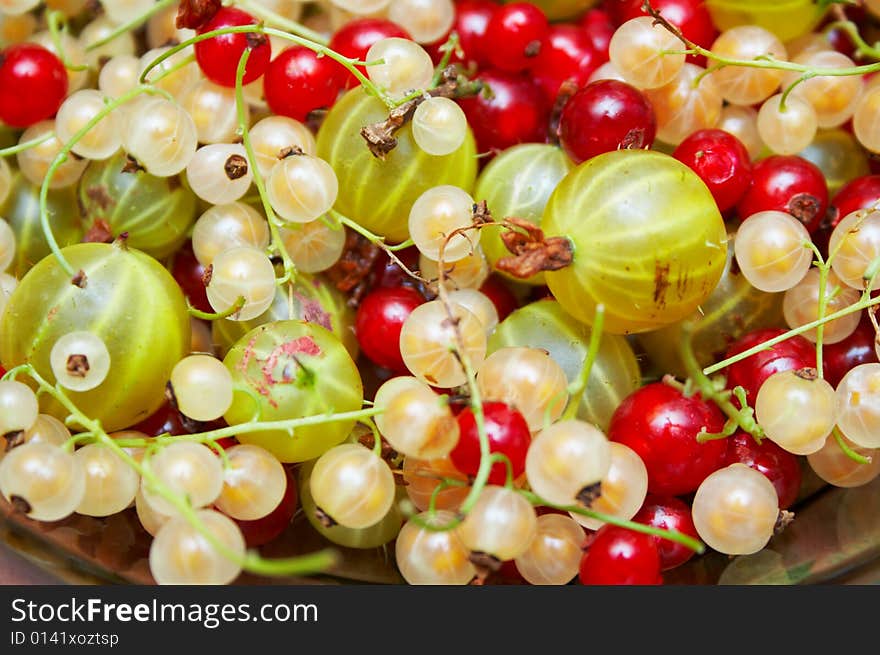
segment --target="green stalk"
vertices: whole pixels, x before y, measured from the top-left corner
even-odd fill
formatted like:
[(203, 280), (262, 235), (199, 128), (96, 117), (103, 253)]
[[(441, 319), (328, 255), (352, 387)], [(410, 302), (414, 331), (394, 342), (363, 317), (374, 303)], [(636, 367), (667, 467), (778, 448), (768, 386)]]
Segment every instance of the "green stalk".
[(133, 32), (144, 24), (154, 15), (162, 11), (178, 0), (159, 0), (148, 10), (139, 16), (119, 26), (109, 34), (86, 47), (86, 52), (91, 51), (109, 43), (125, 33)]
[(605, 307), (601, 303), (596, 306), (587, 354), (583, 365), (577, 379), (570, 384), (567, 390), (569, 397), (569, 403), (564, 412), (562, 418), (566, 420), (575, 418), (582, 400), (583, 394), (587, 386), (591, 372), (599, 351), (604, 324)]

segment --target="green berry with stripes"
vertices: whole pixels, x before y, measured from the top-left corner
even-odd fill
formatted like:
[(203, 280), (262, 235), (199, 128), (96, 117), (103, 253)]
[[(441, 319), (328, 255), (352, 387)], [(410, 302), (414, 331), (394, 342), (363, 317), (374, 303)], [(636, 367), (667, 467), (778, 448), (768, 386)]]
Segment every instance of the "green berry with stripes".
[[(763, 292), (755, 288), (733, 266), (733, 248), (730, 248), (722, 277), (713, 292), (700, 308), (685, 319), (662, 329), (637, 335), (638, 341), (660, 373), (671, 373), (683, 379), (692, 375), (680, 349), (674, 344), (682, 344), (689, 340), (697, 364), (701, 369), (723, 359), (730, 343), (755, 330), (784, 325), (780, 294)], [(731, 244), (734, 238), (730, 235)]]
[(194, 194), (182, 184), (180, 176), (160, 178), (139, 170), (132, 169), (125, 154), (121, 152), (107, 160), (90, 162), (79, 183), (79, 198), (87, 231), (101, 221), (108, 227), (114, 238), (127, 232), (129, 246), (143, 251), (157, 258), (162, 258), (171, 254), (181, 245), (196, 217), (197, 200)]
[[(223, 418), (232, 426), (255, 421), (277, 421), (330, 413), (343, 413), (361, 409), (363, 400), (363, 386), (357, 366), (335, 334), (316, 324), (295, 320), (287, 320), (261, 324), (240, 338), (225, 356), (224, 363), (232, 375), (234, 392), (232, 405)], [(297, 428), (292, 434), (285, 430), (242, 432), (237, 435), (239, 442), (257, 445), (268, 450), (284, 463), (312, 460), (346, 439), (354, 425), (354, 421), (336, 421)]]
[(339, 338), (353, 359), (357, 358), (359, 347), (354, 330), (355, 310), (347, 304), (347, 297), (321, 275), (310, 275), (299, 272), (294, 283), (277, 288), (273, 302), (263, 314), (248, 321), (236, 321), (229, 319), (221, 319), (212, 322), (212, 331), (213, 341), (222, 356), (243, 336), (254, 328), (265, 323), (284, 320), (302, 320), (316, 324), (328, 329)]
[[(66, 247), (61, 252), (74, 269), (85, 272), (86, 282), (82, 288), (74, 284), (54, 256), (47, 256), (28, 272), (10, 298), (0, 326), (0, 360), (6, 369), (29, 362), (49, 382), (55, 381), (49, 361), (51, 349), (59, 338), (73, 331), (89, 331), (101, 338), (109, 351), (111, 364), (107, 378), (94, 389), (84, 392), (67, 391), (70, 399), (88, 416), (99, 421), (108, 432), (127, 428), (149, 416), (163, 404), (166, 383), (175, 364), (189, 352), (191, 336), (190, 322), (183, 295), (174, 279), (154, 258), (120, 244), (87, 243)], [(42, 410), (64, 420), (68, 413), (46, 395), (41, 395)]]
[(771, 3), (764, 0), (706, 0), (706, 6), (716, 27), (723, 32), (736, 26), (749, 25), (759, 26), (772, 32), (782, 41), (789, 41), (806, 34), (815, 28), (822, 20), (827, 11), (828, 2), (817, 2), (813, 0), (775, 0)]
[[(0, 215), (7, 221), (16, 237), (16, 254), (7, 272), (19, 278), (23, 277), (34, 265), (52, 252), (41, 228), (39, 200), (40, 188), (32, 184), (18, 172), (13, 174), (10, 192), (5, 201), (0, 204)], [(47, 194), (47, 207), (50, 224), (57, 242), (62, 247), (79, 243), (83, 236), (83, 228), (75, 188), (68, 187), (51, 191)]]
[(605, 305), (605, 330), (617, 334), (641, 332), (656, 329), (685, 318), (706, 300), (721, 278), (727, 252), (727, 233), (720, 213), (708, 188), (692, 170), (670, 156), (655, 151), (621, 150), (593, 157), (573, 169), (560, 183), (549, 200), (541, 222), (546, 237), (566, 237), (573, 248), (573, 262), (565, 268), (545, 273), (548, 287), (566, 311), (587, 324), (592, 324), (597, 304)]
[(335, 209), (372, 232), (385, 237), (391, 244), (408, 239), (408, 217), (413, 203), (426, 190), (441, 185), (455, 185), (471, 193), (476, 178), (477, 164), (475, 143), (470, 128), (462, 145), (450, 155), (432, 156), (423, 151), (415, 144), (410, 125), (406, 125), (395, 134), (398, 141), (396, 148), (388, 153), (384, 161), (373, 156), (359, 132), (364, 126), (386, 120), (389, 108), (359, 88), (347, 92), (329, 111), (317, 136), (317, 155), (331, 165), (338, 178), (339, 188)]
[[(529, 304), (513, 312), (497, 326), (488, 343), (488, 355), (504, 347), (531, 347), (546, 350), (554, 361), (560, 365), (570, 383), (578, 378), (588, 351), (591, 331), (589, 327), (573, 318), (556, 301), (547, 300)], [(608, 427), (612, 414), (621, 402), (641, 385), (640, 369), (635, 353), (625, 337), (603, 333), (598, 353), (593, 365), (588, 383), (581, 398), (577, 413), (578, 418), (593, 423), (604, 430)]]
[[(546, 205), (552, 192), (574, 165), (559, 147), (545, 144), (521, 144), (505, 150), (489, 163), (477, 179), (474, 195), (476, 201), (485, 200), (496, 222), (512, 216), (539, 224)], [(497, 261), (510, 255), (501, 238), (502, 229), (490, 227), (481, 230), (481, 247), (493, 269)], [(540, 273), (527, 279), (519, 281), (537, 285), (544, 284), (544, 275)], [(502, 272), (505, 277), (516, 279)]]

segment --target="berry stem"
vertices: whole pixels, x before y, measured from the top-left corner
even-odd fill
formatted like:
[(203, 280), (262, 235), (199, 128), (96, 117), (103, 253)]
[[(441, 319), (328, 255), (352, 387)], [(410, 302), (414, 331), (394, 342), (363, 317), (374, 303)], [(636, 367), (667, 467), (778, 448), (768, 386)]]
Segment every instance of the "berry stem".
[(159, 0), (146, 11), (140, 15), (125, 23), (119, 26), (109, 34), (86, 47), (87, 52), (101, 47), (111, 42), (123, 34), (134, 31), (144, 24), (154, 15), (162, 11), (176, 2), (178, 0)]
[(598, 520), (620, 527), (670, 540), (685, 546), (693, 550), (698, 554), (702, 554), (705, 550), (705, 546), (697, 540), (677, 531), (658, 528), (592, 510), (576, 505), (558, 505), (547, 501), (531, 491), (518, 488), (517, 492), (536, 506), (544, 506), (584, 516)]
[(589, 381), (591, 371), (597, 357), (600, 346), (604, 324), (605, 306), (600, 303), (596, 307), (587, 353), (584, 362), (577, 379), (568, 385), (569, 403), (561, 417), (565, 420), (574, 419), (582, 401), (582, 397)]
[[(38, 374), (32, 365), (27, 364), (15, 368), (8, 373), (25, 372), (47, 393), (60, 403), (69, 413), (69, 418), (93, 434), (96, 442), (108, 448), (140, 475), (149, 488), (165, 500), (222, 555), (240, 565), (243, 569), (260, 575), (275, 576), (303, 575), (321, 572), (336, 562), (336, 551), (324, 550), (299, 557), (274, 560), (265, 559), (252, 550), (242, 557), (230, 549), (209, 530), (199, 518), (195, 509), (184, 495), (169, 488), (154, 474), (149, 464), (149, 449), (140, 463), (130, 455), (118, 441), (109, 436), (98, 421), (91, 419), (80, 411), (59, 386), (53, 386)], [(159, 445), (152, 438), (150, 445)], [(237, 431), (243, 426), (235, 426)]]
[(260, 18), (268, 24), (286, 30), (291, 33), (310, 40), (318, 44), (326, 46), (329, 42), (325, 35), (309, 28), (298, 22), (293, 21), (254, 2), (249, 2), (245, 0), (235, 3), (238, 7)]
[[(695, 55), (701, 55), (716, 63), (712, 70), (733, 66), (779, 70), (808, 74), (812, 77), (821, 76), (839, 76), (866, 75), (880, 70), (880, 62), (858, 66), (843, 68), (814, 68), (801, 64), (776, 59), (769, 55), (764, 55), (751, 59), (739, 59), (721, 56), (688, 40), (679, 29), (663, 17), (651, 4), (650, 0), (646, 0), (644, 7), (648, 14), (655, 19), (655, 23), (660, 25), (682, 41), (686, 48), (686, 54)], [(875, 50), (872, 56), (876, 55), (880, 55), (880, 51)]]
[(690, 381), (697, 387), (701, 396), (704, 400), (712, 402), (729, 418), (722, 433), (712, 434), (701, 432), (696, 439), (701, 442), (717, 438), (726, 438), (735, 432), (737, 427), (750, 434), (759, 445), (765, 436), (763, 429), (756, 422), (753, 409), (747, 405), (744, 392), (736, 395), (742, 407), (736, 407), (730, 400), (731, 392), (719, 389), (701, 368), (694, 352), (691, 328), (683, 327), (683, 337), (679, 345), (679, 352)]
[(835, 426), (832, 433), (838, 445), (844, 454), (851, 459), (856, 462), (863, 465), (872, 463), (872, 458), (863, 456), (853, 450), (846, 442), (837, 426)]
[(873, 59), (880, 59), (880, 48), (871, 45), (866, 42), (860, 33), (856, 24), (849, 20), (842, 20), (828, 24), (824, 30), (827, 33), (836, 29), (840, 29), (847, 34), (859, 53)]
[(703, 374), (710, 375), (719, 371), (730, 365), (748, 358), (757, 353), (767, 349), (792, 337), (807, 332), (824, 324), (851, 314), (880, 304), (880, 297), (871, 298), (869, 292), (862, 296), (861, 300), (832, 314), (792, 329), (785, 333), (761, 343), (738, 354), (703, 369)]
[(230, 26), (202, 33), (173, 46), (148, 65), (142, 72), (139, 79), (143, 83), (151, 69), (178, 52), (196, 43), (227, 34), (263, 34), (277, 37), (288, 40), (307, 48), (317, 53), (328, 57), (339, 63), (355, 76), (359, 82), (369, 94), (381, 100), (388, 108), (393, 109), (397, 103), (368, 79), (356, 66), (362, 62), (355, 59), (348, 58), (336, 52), (323, 44), (273, 28), (269, 28), (259, 24), (239, 26)]
[(54, 138), (54, 132), (49, 132), (47, 133), (35, 138), (0, 150), (0, 157), (11, 156), (37, 146), (53, 138)]
[(187, 300), (187, 310), (190, 315), (196, 318), (211, 321), (222, 319), (234, 315), (244, 307), (246, 300), (244, 296), (239, 296), (233, 305), (221, 312), (211, 313), (202, 311), (196, 308)]
[(411, 270), (405, 264), (394, 252), (401, 250), (412, 245), (413, 241), (409, 239), (399, 245), (389, 246), (385, 244), (385, 237), (380, 236), (373, 233), (356, 222), (335, 210), (331, 209), (329, 213), (332, 217), (342, 225), (346, 226), (353, 230), (384, 251), (393, 262), (404, 271), (407, 275), (420, 282), (426, 282), (418, 273)]
[(66, 29), (66, 18), (62, 11), (54, 10), (47, 13), (47, 26), (51, 39), (56, 51), (57, 55), (66, 69), (75, 72), (87, 70), (89, 67), (86, 65), (76, 65), (71, 63), (64, 48), (62, 39)]
[(257, 164), (257, 160), (251, 141), (248, 124), (247, 106), (244, 100), (243, 89), (243, 79), (247, 62), (250, 56), (249, 48), (242, 53), (237, 67), (235, 82), (235, 96), (238, 127), (246, 153), (254, 184), (257, 188), (260, 200), (267, 217), (271, 237), (270, 250), (281, 257), (284, 273), (276, 282), (279, 286), (294, 281), (296, 276), (296, 267), (290, 255), (285, 247), (279, 231), (279, 221), (270, 203), (262, 175)]
[(76, 272), (62, 253), (55, 237), (49, 220), (48, 201), (48, 194), (51, 182), (57, 170), (67, 159), (73, 147), (96, 125), (111, 112), (133, 99), (145, 93), (168, 95), (165, 91), (148, 85), (140, 84), (118, 98), (106, 102), (104, 107), (63, 145), (47, 170), (46, 174), (40, 189), (39, 199), (40, 221), (43, 234), (52, 253), (57, 259), (65, 273), (72, 278), (76, 276)]

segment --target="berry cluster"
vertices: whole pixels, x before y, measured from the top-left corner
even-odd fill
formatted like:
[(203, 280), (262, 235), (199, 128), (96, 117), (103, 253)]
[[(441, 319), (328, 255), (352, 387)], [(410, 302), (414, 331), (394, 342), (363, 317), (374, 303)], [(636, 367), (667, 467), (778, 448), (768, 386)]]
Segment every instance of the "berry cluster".
[[(830, 486), (859, 486), (880, 476), (880, 328), (874, 313), (880, 281), (880, 176), (872, 174), (880, 148), (880, 51), (862, 36), (880, 25), (880, 2), (855, 8), (792, 2), (783, 17), (770, 4), (736, 0), (606, 0), (599, 2), (444, 0), (199, 1), (105, 0), (95, 3), (13, 0), (0, 3), (0, 432), (0, 487), (5, 509), (44, 523), (133, 512), (150, 538), (149, 569), (158, 584), (231, 583), (242, 573), (297, 575), (333, 570), (338, 547), (373, 548), (393, 543), (397, 571), (410, 584), (662, 584), (664, 574), (708, 549), (730, 556), (757, 553), (793, 519), (806, 465)], [(255, 548), (281, 539), (298, 508), (329, 548), (305, 556), (268, 560)]]

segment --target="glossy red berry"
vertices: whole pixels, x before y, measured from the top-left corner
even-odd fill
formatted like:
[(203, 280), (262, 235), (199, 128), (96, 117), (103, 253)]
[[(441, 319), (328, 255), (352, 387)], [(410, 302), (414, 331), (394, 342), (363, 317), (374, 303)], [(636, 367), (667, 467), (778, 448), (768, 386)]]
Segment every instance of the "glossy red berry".
[(600, 9), (590, 9), (582, 18), (580, 22), (581, 27), (585, 30), (592, 43), (595, 52), (597, 56), (597, 61), (600, 65), (609, 60), (609, 56), (608, 52), (611, 39), (616, 29), (611, 17), (607, 11)]
[(15, 128), (24, 128), (54, 116), (68, 93), (68, 77), (66, 69), (58, 57), (46, 48), (36, 44), (24, 43), (9, 46), (0, 52), (0, 122)]
[(875, 331), (868, 317), (864, 316), (855, 331), (845, 339), (833, 344), (827, 344), (823, 346), (823, 368), (824, 378), (835, 388), (845, 374), (854, 367), (862, 364), (879, 362), (875, 347)]
[(867, 175), (855, 179), (847, 183), (836, 193), (831, 203), (831, 209), (829, 213), (831, 220), (831, 227), (835, 226), (846, 216), (855, 211), (872, 207), (880, 202), (880, 175)]
[(364, 297), (358, 308), (355, 325), (355, 332), (362, 351), (374, 363), (397, 373), (406, 374), (407, 370), (400, 353), (399, 340), (402, 325), (415, 308), (424, 303), (424, 299), (415, 289), (405, 287), (395, 288), (376, 288)]
[(729, 438), (726, 465), (742, 463), (764, 474), (773, 484), (778, 496), (780, 509), (786, 509), (796, 502), (802, 480), (802, 471), (798, 457), (784, 450), (769, 439), (763, 439), (760, 446), (750, 434), (739, 432)]
[[(665, 496), (648, 494), (639, 512), (633, 517), (633, 521), (664, 530), (674, 530), (698, 540), (699, 536), (693, 523), (690, 506), (674, 496)], [(657, 547), (661, 562), (661, 570), (668, 570), (678, 567), (692, 558), (695, 553), (691, 548), (670, 540), (657, 536), (652, 536)]]
[(739, 216), (743, 220), (755, 213), (768, 210), (776, 210), (790, 213), (801, 221), (811, 233), (818, 229), (828, 209), (828, 190), (824, 175), (819, 168), (804, 158), (794, 155), (773, 155), (758, 162), (753, 167), (752, 182), (737, 206)]
[(646, 466), (648, 474), (648, 490), (655, 494), (681, 495), (695, 491), (705, 478), (723, 465), (726, 449), (724, 440), (711, 440), (701, 443), (696, 439), (699, 432), (719, 433), (722, 429), (726, 419), (713, 403), (704, 401), (698, 394), (687, 397), (677, 389), (662, 383), (651, 383), (639, 389), (623, 400), (612, 417), (608, 433), (609, 439), (627, 445), (641, 457)]
[(543, 89), (548, 103), (554, 103), (563, 82), (570, 80), (580, 87), (585, 85), (593, 72), (601, 63), (589, 36), (583, 28), (575, 25), (558, 24), (552, 26), (545, 44), (538, 55), (533, 60), (529, 69)]
[(171, 270), (173, 276), (189, 301), (197, 309), (209, 313), (214, 311), (209, 303), (204, 282), (205, 268), (196, 258), (193, 252), (191, 244), (188, 240), (174, 255)]
[[(196, 60), (203, 74), (209, 79), (219, 85), (234, 88), (237, 69), (241, 56), (247, 48), (251, 49), (243, 78), (243, 85), (253, 82), (264, 74), (269, 65), (271, 57), (271, 46), (268, 38), (261, 34), (251, 33), (231, 33), (213, 37), (199, 42), (194, 45)], [(204, 25), (198, 31), (199, 35), (227, 27), (253, 25), (260, 22), (247, 12), (231, 7), (223, 7)]]
[[(177, 409), (172, 406), (170, 402), (165, 402), (158, 410), (142, 421), (129, 429), (151, 436), (158, 436), (164, 434), (175, 436), (189, 434), (202, 430), (217, 429), (228, 426), (223, 418), (207, 423), (202, 423), (185, 419)], [(223, 439), (217, 441), (224, 448), (237, 444), (237, 440), (230, 437), (228, 442)]]
[(640, 91), (628, 84), (617, 80), (598, 80), (581, 89), (571, 97), (565, 105), (561, 114), (558, 129), (560, 144), (572, 160), (579, 163), (601, 154), (621, 149), (648, 149), (653, 143), (656, 131), (656, 118), (651, 104)]
[(716, 129), (707, 129), (692, 133), (673, 151), (673, 156), (696, 172), (710, 190), (720, 211), (724, 212), (736, 205), (748, 189), (752, 175), (752, 164), (747, 150), (740, 140), (728, 132)]
[(266, 102), (274, 114), (283, 115), (303, 122), (312, 110), (328, 108), (334, 104), (342, 87), (343, 81), (338, 71), (339, 65), (327, 56), (320, 57), (311, 49), (300, 46), (293, 46), (283, 51), (271, 61), (264, 77), (264, 90)]
[(525, 71), (544, 46), (549, 33), (549, 24), (545, 15), (538, 7), (526, 2), (517, 2), (500, 7), (490, 19), (485, 35), (485, 47), (489, 61), (494, 67), (511, 72)]
[[(402, 286), (416, 286), (416, 280), (410, 276), (393, 260), (382, 251), (377, 258), (373, 268), (373, 286), (394, 288)], [(411, 246), (395, 253), (396, 257), (411, 271), (416, 271), (419, 266), (419, 251), (415, 246)]]
[(297, 509), (298, 503), (298, 498), (296, 482), (290, 468), (285, 468), (287, 479), (287, 486), (283, 497), (279, 504), (271, 513), (260, 519), (249, 521), (233, 519), (241, 530), (247, 546), (252, 547), (261, 546), (274, 540), (281, 535), (290, 524)]
[[(484, 402), (483, 407), (484, 419), (491, 452), (504, 454), (511, 462), (514, 480), (524, 473), (526, 454), (532, 438), (526, 421), (520, 413), (505, 403), (501, 402)], [(460, 432), (459, 441), (450, 454), (453, 465), (461, 472), (470, 475), (476, 475), (480, 466), (481, 456), (479, 433), (475, 417), (471, 408), (467, 407), (457, 415)], [(497, 462), (492, 466), (489, 478), (489, 484), (504, 485), (507, 478), (507, 466), (503, 463)]]
[[(488, 25), (492, 17), (499, 9), (499, 4), (490, 0), (464, 0), (455, 4), (455, 19), (450, 32), (455, 31), (459, 38), (458, 47), (463, 56), (459, 56), (457, 52), (453, 52), (449, 61), (453, 63), (461, 62), (468, 66), (474, 66), (479, 69), (490, 65), (486, 46)], [(431, 53), (435, 63), (439, 63), (443, 54), (439, 48), (447, 41), (447, 37), (425, 48)]]
[(528, 142), (542, 142), (546, 141), (550, 109), (539, 86), (529, 77), (490, 68), (475, 77), (489, 87), (489, 91), (459, 101), (473, 131), (480, 152), (499, 152), (519, 143)]
[(655, 541), (652, 536), (609, 524), (602, 527), (596, 532), (581, 560), (579, 572), (579, 581), (585, 585), (662, 585), (661, 568), (661, 561)]
[[(346, 24), (334, 34), (328, 46), (332, 50), (346, 57), (363, 61), (372, 45), (385, 38), (399, 38), (412, 39), (407, 31), (392, 21), (376, 18), (368, 18), (354, 20)], [(342, 86), (351, 88), (359, 84), (357, 78), (340, 64), (334, 62), (337, 78)], [(365, 67), (358, 66), (360, 72), (367, 75)]]
[(507, 316), (519, 307), (517, 299), (509, 287), (499, 276), (493, 274), (488, 277), (479, 290), (492, 301), (498, 313), (499, 321), (503, 321)]
[[(803, 337), (796, 335), (790, 338), (727, 367), (726, 372), (728, 389), (734, 389), (737, 385), (744, 388), (749, 405), (753, 406), (759, 390), (768, 377), (775, 373), (806, 368), (816, 366), (815, 346)], [(785, 330), (774, 328), (768, 328), (748, 333), (729, 346), (725, 357), (730, 357), (783, 334)]]

